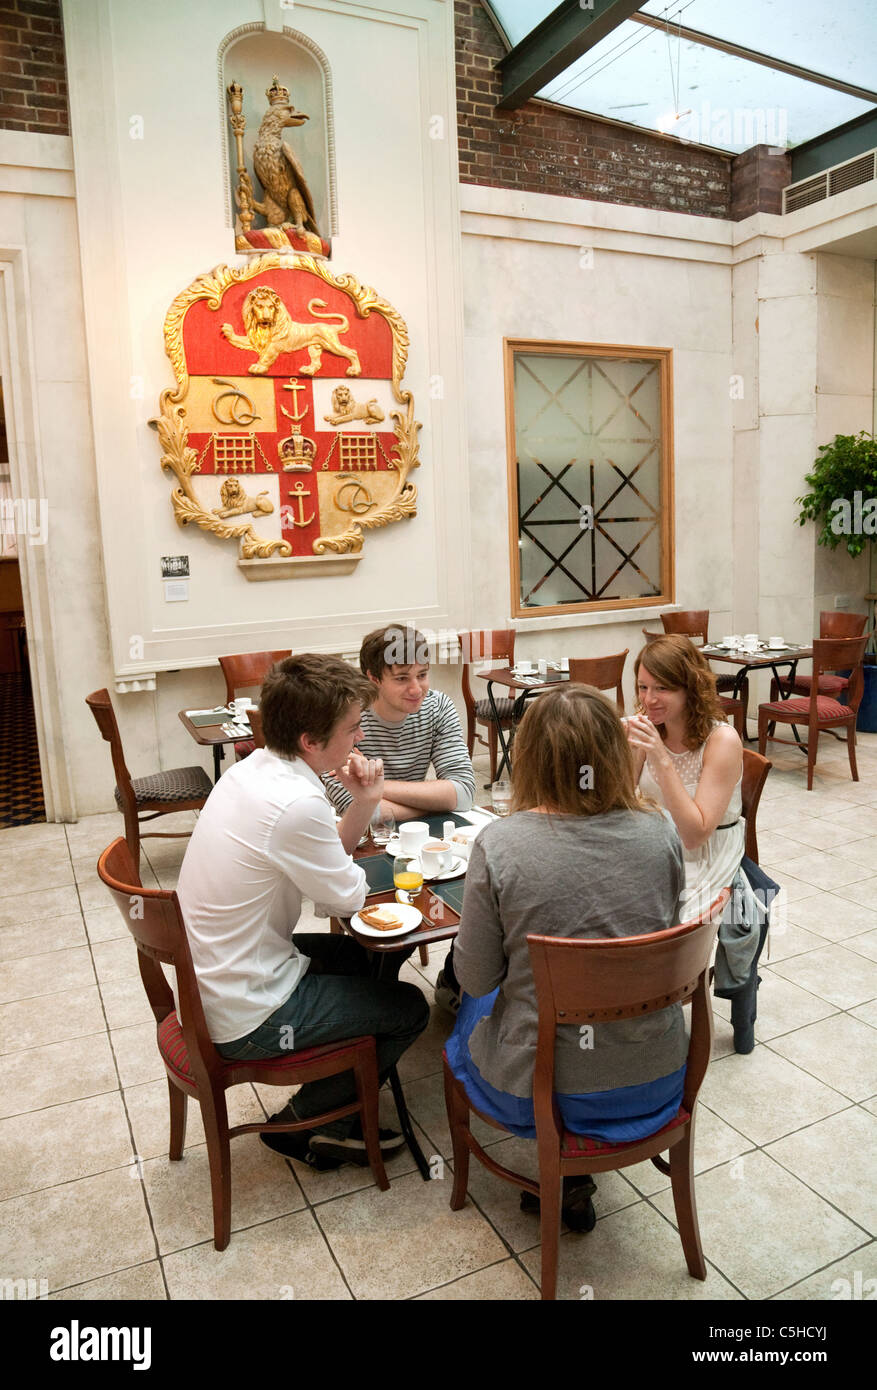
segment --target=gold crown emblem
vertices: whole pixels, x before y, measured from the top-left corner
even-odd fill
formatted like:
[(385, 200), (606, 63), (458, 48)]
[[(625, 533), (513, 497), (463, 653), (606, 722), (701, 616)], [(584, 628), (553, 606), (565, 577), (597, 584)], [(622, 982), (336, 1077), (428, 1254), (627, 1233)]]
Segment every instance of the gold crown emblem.
[(272, 84), (266, 91), (266, 95), (271, 105), (290, 105), (290, 96), (289, 89), (280, 85), (278, 76), (274, 75)]

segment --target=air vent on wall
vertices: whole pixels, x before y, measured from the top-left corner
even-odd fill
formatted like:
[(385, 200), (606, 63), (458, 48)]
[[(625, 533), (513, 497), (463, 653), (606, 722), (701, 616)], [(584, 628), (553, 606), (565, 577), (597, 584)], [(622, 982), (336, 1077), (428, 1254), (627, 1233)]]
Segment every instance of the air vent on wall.
[(826, 170), (817, 175), (790, 185), (783, 192), (783, 213), (789, 213), (865, 183), (877, 177), (877, 150), (873, 150)]

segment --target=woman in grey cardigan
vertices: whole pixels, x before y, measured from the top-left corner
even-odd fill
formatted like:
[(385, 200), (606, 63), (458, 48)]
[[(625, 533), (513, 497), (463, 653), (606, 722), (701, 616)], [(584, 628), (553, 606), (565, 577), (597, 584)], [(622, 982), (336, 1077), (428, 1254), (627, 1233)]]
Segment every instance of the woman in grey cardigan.
[[(527, 932), (566, 937), (625, 937), (675, 926), (684, 877), (682, 849), (676, 829), (655, 805), (637, 798), (630, 748), (614, 706), (594, 688), (570, 684), (540, 696), (527, 710), (515, 738), (512, 816), (487, 826), (472, 847), (459, 932), (455, 945), (455, 969), (464, 993), (456, 1026), (447, 1046), (448, 1062), (475, 1105), (520, 1137), (535, 1137), (532, 1084), (537, 1038), (537, 1005), (526, 940)], [(561, 1114), (568, 1129), (615, 1143), (654, 1133), (673, 1118), (681, 1104), (687, 1046), (681, 1006), (676, 1005), (637, 1020), (595, 1025), (587, 1048), (576, 1026), (558, 1028), (554, 1068)], [(593, 1179), (569, 1179), (564, 1198), (564, 1218), (577, 1229), (591, 1229), (595, 1217), (589, 1200)]]

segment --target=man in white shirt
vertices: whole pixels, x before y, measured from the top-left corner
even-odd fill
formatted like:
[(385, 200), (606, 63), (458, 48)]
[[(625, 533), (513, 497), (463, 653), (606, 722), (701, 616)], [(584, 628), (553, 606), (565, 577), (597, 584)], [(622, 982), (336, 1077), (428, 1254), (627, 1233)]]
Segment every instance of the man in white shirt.
[[(362, 739), (361, 714), (373, 697), (369, 683), (342, 660), (309, 654), (280, 661), (265, 679), (259, 703), (266, 746), (230, 768), (218, 782), (202, 811), (183, 860), (178, 889), (208, 1028), (220, 1054), (232, 1060), (261, 1059), (358, 1035), (375, 1035), (381, 1080), (427, 1024), (430, 1010), (416, 985), (371, 979), (366, 951), (347, 937), (310, 933), (291, 940), (305, 898), (310, 898), (327, 914), (348, 916), (365, 903), (365, 873), (350, 857), (383, 794), (381, 761), (362, 757), (354, 747)], [(271, 1148), (325, 1166), (332, 1160), (367, 1162), (364, 1143), (350, 1116), (315, 1131), (261, 1137)], [(347, 1103), (356, 1097), (352, 1071), (304, 1085), (277, 1119), (305, 1118)], [(332, 769), (350, 797), (350, 804), (338, 828), (319, 777)], [(384, 1153), (401, 1144), (397, 1135), (381, 1141)]]

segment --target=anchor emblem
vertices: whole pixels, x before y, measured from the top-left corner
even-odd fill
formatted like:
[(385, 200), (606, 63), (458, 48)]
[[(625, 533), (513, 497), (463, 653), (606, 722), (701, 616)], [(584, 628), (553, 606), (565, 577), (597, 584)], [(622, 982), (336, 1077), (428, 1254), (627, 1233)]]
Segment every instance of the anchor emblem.
[(314, 519), (314, 512), (306, 519), (304, 517), (304, 500), (312, 495), (306, 490), (302, 481), (298, 481), (293, 490), (288, 490), (287, 495), (291, 498), (296, 499), (298, 503), (298, 515), (299, 519), (290, 518), (293, 526), (303, 528), (311, 524)]
[[(293, 399), (294, 411), (297, 412), (298, 392), (306, 389), (305, 383), (290, 380), (290, 383), (283, 385), (282, 389), (286, 390), (294, 393)], [(302, 412), (295, 413), (289, 411), (281, 405), (281, 411), (288, 418), (296, 422), (302, 421), (310, 408), (306, 405)]]

